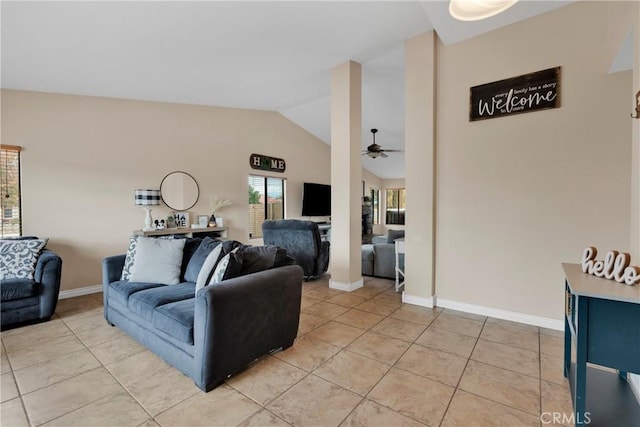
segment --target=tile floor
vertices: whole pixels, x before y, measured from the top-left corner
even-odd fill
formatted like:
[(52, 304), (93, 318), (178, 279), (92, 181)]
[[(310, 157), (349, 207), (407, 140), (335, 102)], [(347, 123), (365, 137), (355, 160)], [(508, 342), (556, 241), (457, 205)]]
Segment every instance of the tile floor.
[(32, 426), (326, 426), (543, 426), (540, 417), (543, 412), (572, 412), (568, 386), (562, 374), (562, 333), (530, 326), (441, 309), (426, 309), (401, 303), (401, 296), (393, 291), (392, 281), (366, 278), (364, 288), (348, 293), (329, 289), (327, 278), (304, 284), (299, 336), (292, 348), (264, 358), (210, 393), (203, 393), (188, 379), (119, 330), (104, 323), (101, 294), (60, 300), (54, 321), (2, 332), (0, 425), (9, 427)]

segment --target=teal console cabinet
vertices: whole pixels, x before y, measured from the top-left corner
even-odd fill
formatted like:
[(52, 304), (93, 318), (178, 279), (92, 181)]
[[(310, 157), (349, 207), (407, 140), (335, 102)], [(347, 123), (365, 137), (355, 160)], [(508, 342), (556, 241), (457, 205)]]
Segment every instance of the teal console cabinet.
[(640, 407), (627, 381), (627, 373), (640, 374), (640, 285), (630, 286), (583, 273), (580, 264), (562, 263), (565, 274), (565, 329), (564, 352), (564, 374), (569, 380), (573, 402), (575, 424), (593, 426), (640, 427)]

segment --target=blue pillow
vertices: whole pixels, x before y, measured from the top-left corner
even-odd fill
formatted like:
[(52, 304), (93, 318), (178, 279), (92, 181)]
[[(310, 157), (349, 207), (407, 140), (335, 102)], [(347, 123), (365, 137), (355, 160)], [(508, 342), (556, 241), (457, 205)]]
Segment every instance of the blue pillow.
[(184, 277), (185, 281), (189, 282), (196, 283), (200, 271), (207, 257), (212, 250), (221, 243), (209, 237), (205, 237), (200, 244), (191, 257), (185, 271)]

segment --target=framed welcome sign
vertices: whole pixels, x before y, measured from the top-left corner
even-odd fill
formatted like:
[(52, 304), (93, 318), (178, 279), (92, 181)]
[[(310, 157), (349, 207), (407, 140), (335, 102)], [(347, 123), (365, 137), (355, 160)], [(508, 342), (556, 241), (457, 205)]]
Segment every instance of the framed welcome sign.
[(474, 121), (530, 112), (545, 109), (556, 108), (560, 107), (560, 81), (561, 67), (556, 67), (481, 85), (470, 88), (470, 107), (469, 120)]

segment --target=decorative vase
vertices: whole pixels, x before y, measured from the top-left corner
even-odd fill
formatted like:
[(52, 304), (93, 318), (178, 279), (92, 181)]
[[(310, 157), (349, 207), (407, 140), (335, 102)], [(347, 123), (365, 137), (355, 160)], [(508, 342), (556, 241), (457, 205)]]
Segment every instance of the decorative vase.
[(214, 213), (212, 213), (209, 219), (209, 227), (216, 227), (216, 218)]

